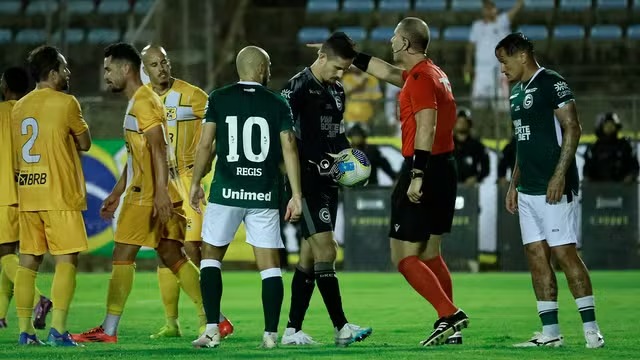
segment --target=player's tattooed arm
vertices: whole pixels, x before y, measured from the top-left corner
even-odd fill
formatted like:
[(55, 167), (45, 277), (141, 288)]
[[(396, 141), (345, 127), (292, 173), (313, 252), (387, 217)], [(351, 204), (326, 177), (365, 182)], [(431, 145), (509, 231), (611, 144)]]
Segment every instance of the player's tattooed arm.
[(581, 134), (581, 126), (578, 117), (574, 100), (569, 102), (554, 111), (554, 113), (560, 124), (563, 132), (560, 157), (555, 170), (554, 175), (564, 177), (567, 171), (575, 159), (575, 156)]

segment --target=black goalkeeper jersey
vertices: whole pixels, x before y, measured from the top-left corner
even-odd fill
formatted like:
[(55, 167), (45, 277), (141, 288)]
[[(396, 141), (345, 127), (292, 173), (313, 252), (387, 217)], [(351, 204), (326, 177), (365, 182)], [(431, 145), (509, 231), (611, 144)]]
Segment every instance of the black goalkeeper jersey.
[(288, 101), (292, 110), (294, 122), (294, 128), (298, 141), (298, 148), (303, 171), (311, 161), (319, 164), (322, 159), (328, 158), (327, 153), (335, 154), (350, 146), (345, 134), (345, 125), (343, 119), (345, 96), (344, 87), (338, 82), (331, 84), (321, 84), (308, 67), (289, 80), (285, 88), (281, 91), (281, 95)]

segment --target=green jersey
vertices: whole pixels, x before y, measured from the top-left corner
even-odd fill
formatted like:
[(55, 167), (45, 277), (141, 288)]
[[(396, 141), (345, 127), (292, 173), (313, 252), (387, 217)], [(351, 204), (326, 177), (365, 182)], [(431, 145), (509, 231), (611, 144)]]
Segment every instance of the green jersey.
[[(517, 83), (512, 89), (510, 98), (511, 116), (514, 125), (517, 153), (517, 162), (520, 173), (518, 191), (530, 195), (546, 195), (548, 183), (554, 172), (560, 156), (562, 139), (562, 130), (559, 123), (554, 114), (555, 110), (574, 100), (573, 94), (563, 77), (551, 70), (540, 68), (527, 83)], [(566, 173), (565, 182), (565, 194), (572, 192), (577, 194), (579, 179), (575, 159)]]
[(210, 189), (209, 201), (218, 204), (246, 208), (261, 208), (278, 209), (282, 180), (280, 169), (282, 154), (280, 139), (280, 132), (292, 130), (293, 122), (290, 106), (280, 95), (255, 82), (239, 82), (213, 91), (210, 95), (204, 121), (216, 123), (216, 149), (217, 159), (214, 176)]

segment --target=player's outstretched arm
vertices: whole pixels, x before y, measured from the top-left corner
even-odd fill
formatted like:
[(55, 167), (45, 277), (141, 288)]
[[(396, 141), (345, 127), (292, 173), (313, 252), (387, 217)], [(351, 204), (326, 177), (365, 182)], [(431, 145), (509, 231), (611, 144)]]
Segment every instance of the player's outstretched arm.
[[(358, 53), (353, 62), (353, 65), (379, 79), (397, 86), (402, 87), (404, 83), (403, 76), (402, 78), (403, 69), (388, 63), (383, 60), (364, 53)], [(306, 45), (309, 47), (314, 48), (319, 50), (323, 44), (316, 43)]]
[(215, 154), (215, 150), (213, 145), (215, 141), (216, 131), (216, 124), (213, 122), (207, 122), (203, 124), (201, 136), (198, 144), (194, 166), (189, 198), (190, 206), (199, 213), (201, 212), (200, 204), (204, 202), (204, 191), (201, 185), (201, 181), (207, 170), (211, 168), (211, 163)]
[(163, 223), (167, 222), (171, 216), (172, 210), (172, 203), (169, 194), (168, 189), (169, 173), (168, 162), (164, 130), (162, 126), (155, 126), (143, 132), (146, 138), (150, 148), (152, 160), (153, 171), (155, 179), (154, 214)]
[(302, 196), (301, 192), (300, 163), (298, 155), (297, 144), (295, 136), (292, 130), (287, 130), (280, 133), (280, 139), (285, 166), (292, 192), (292, 197), (288, 204), (285, 216), (285, 220), (294, 222), (299, 220), (302, 212), (301, 203)]
[(560, 156), (553, 175), (549, 182), (547, 192), (547, 202), (551, 204), (557, 203), (561, 198), (564, 193), (565, 181), (565, 176), (570, 166), (575, 160), (575, 156), (581, 133), (581, 126), (578, 117), (576, 107), (574, 101), (570, 101), (565, 104), (554, 111), (554, 113), (559, 122), (562, 129), (562, 141), (561, 145)]
[(402, 75), (403, 69), (388, 63), (382, 59), (362, 53), (359, 53), (354, 60), (353, 65), (379, 79), (399, 87), (403, 87), (404, 81)]

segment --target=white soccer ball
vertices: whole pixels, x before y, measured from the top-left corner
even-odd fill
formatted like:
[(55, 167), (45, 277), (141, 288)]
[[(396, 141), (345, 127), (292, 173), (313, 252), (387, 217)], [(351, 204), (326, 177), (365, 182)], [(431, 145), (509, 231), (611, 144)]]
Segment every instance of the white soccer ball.
[(371, 165), (369, 160), (363, 152), (357, 149), (347, 148), (336, 155), (336, 162), (334, 165), (337, 170), (335, 177), (336, 181), (341, 185), (347, 187), (352, 187), (367, 184), (371, 171)]

